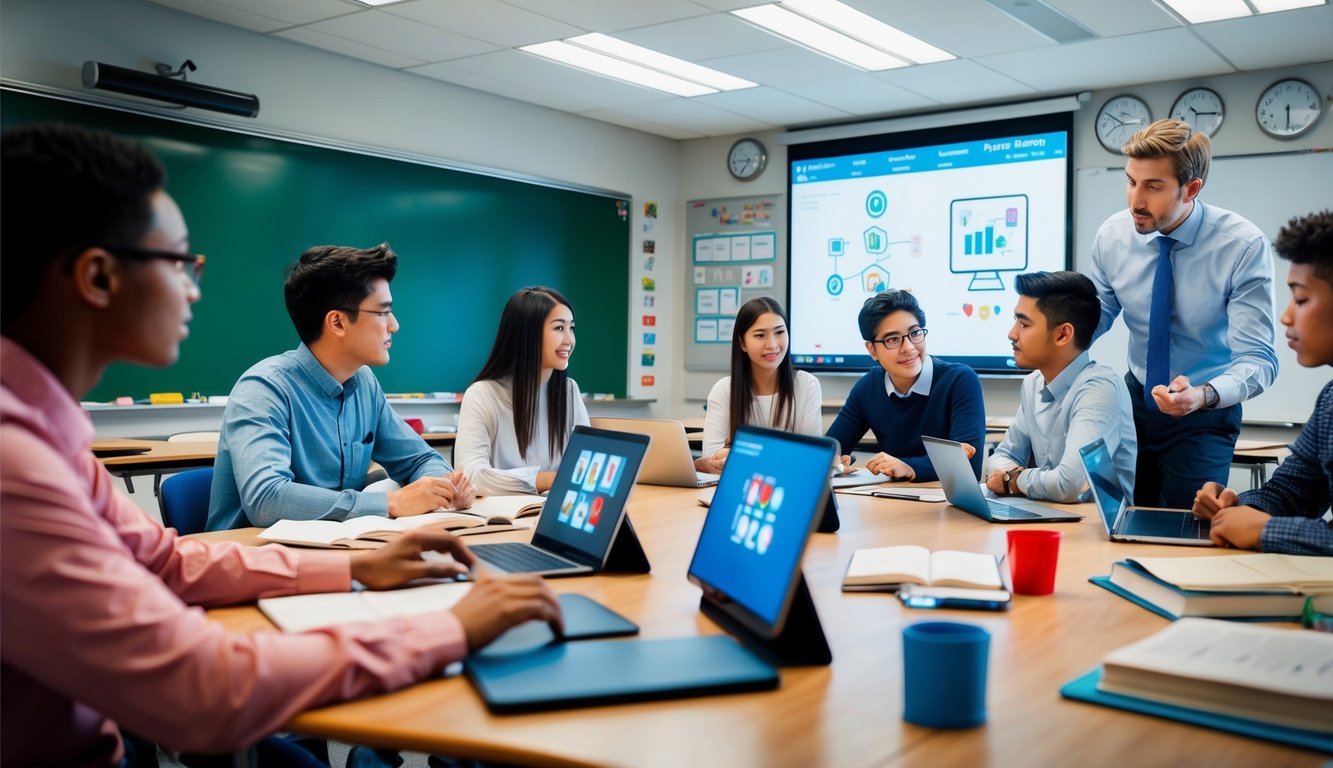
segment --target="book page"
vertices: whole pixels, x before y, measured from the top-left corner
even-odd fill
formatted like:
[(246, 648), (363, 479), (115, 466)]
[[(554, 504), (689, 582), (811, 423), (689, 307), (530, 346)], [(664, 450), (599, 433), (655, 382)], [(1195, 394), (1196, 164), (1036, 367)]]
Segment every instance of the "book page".
[(257, 536), (261, 540), (317, 546), (333, 546), (335, 541), (355, 537), (356, 533), (343, 522), (326, 520), (300, 520), (282, 519), (270, 526)]
[(478, 516), (498, 524), (512, 523), (519, 517), (539, 514), (547, 499), (543, 496), (523, 494), (515, 495), (493, 495), (477, 499), (473, 506), (464, 512)]
[(403, 530), (435, 525), (439, 525), (446, 528), (467, 528), (484, 524), (484, 519), (468, 510), (463, 511), (439, 511), (410, 516), (395, 518), (395, 522), (400, 525)]
[(844, 579), (844, 584), (853, 585), (912, 583), (925, 585), (929, 583), (930, 553), (926, 548), (913, 545), (902, 545), (887, 547), (859, 549), (854, 552)]
[(1296, 694), (1333, 703), (1333, 634), (1266, 627), (1211, 619), (1183, 618), (1148, 638), (1113, 651), (1105, 657), (1104, 663), (1166, 674), (1227, 683), (1257, 689)]
[(983, 589), (999, 589), (1003, 586), (1000, 577), (996, 557), (988, 554), (943, 550), (932, 553), (929, 564), (931, 584), (937, 586), (969, 587)]
[(412, 588), (381, 591), (365, 591), (360, 594), (364, 601), (371, 605), (377, 614), (383, 618), (414, 615), (451, 609), (456, 603), (469, 593), (473, 586), (472, 582), (449, 582)]
[(260, 599), (257, 606), (275, 625), (285, 632), (297, 633), (339, 624), (379, 620), (380, 615), (372, 606), (362, 600), (362, 593), (339, 593), (313, 594)]
[(1184, 589), (1205, 591), (1260, 589), (1283, 589), (1294, 590), (1301, 585), (1322, 586), (1321, 591), (1333, 591), (1333, 558), (1271, 554), (1248, 554), (1230, 556), (1194, 557), (1128, 558), (1162, 580)]

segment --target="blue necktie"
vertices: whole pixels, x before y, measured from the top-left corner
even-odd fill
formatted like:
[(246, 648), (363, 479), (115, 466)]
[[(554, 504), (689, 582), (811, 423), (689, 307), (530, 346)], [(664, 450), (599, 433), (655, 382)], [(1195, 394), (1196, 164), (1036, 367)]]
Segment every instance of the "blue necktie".
[(1159, 252), (1151, 295), (1144, 388), (1144, 400), (1149, 409), (1158, 409), (1150, 391), (1157, 385), (1169, 385), (1170, 371), (1169, 337), (1172, 310), (1171, 305), (1173, 290), (1173, 272), (1170, 254), (1171, 248), (1177, 242), (1173, 238), (1162, 236), (1158, 238)]

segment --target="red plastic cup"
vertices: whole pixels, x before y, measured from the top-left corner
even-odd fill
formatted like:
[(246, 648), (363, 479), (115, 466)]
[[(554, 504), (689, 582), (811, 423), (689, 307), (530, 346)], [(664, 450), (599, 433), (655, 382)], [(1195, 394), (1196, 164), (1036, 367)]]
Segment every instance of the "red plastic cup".
[(1061, 534), (1057, 530), (1008, 530), (1008, 558), (1015, 594), (1039, 596), (1053, 594)]
[(417, 434), (423, 434), (425, 427), (423, 419), (419, 418), (406, 418), (405, 421)]

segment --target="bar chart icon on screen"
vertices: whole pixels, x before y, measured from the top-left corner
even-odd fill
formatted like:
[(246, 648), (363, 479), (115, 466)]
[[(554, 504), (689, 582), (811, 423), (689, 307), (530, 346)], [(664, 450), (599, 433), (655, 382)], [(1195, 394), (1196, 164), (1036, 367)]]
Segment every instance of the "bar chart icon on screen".
[(950, 204), (950, 270), (954, 273), (972, 273), (972, 278), (968, 286), (968, 291), (999, 291), (1005, 288), (1000, 272), (1026, 270), (1028, 263), (1028, 196), (1023, 194), (955, 199)]

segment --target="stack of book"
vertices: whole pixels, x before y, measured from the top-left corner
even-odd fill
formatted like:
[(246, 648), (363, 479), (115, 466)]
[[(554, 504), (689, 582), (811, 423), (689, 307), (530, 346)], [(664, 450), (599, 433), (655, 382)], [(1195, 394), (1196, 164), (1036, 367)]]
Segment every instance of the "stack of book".
[(1101, 667), (1065, 685), (1060, 692), (1065, 697), (1333, 753), (1333, 634), (1294, 629), (1285, 629), (1187, 617), (1144, 639), (1106, 654)]
[(1230, 556), (1149, 558), (1136, 557), (1115, 563), (1109, 576), (1092, 577), (1091, 582), (1170, 619), (1192, 617), (1293, 621), (1299, 620), (1307, 597), (1313, 597), (1316, 609), (1324, 613), (1333, 612), (1333, 558), (1274, 554), (1248, 554)]

